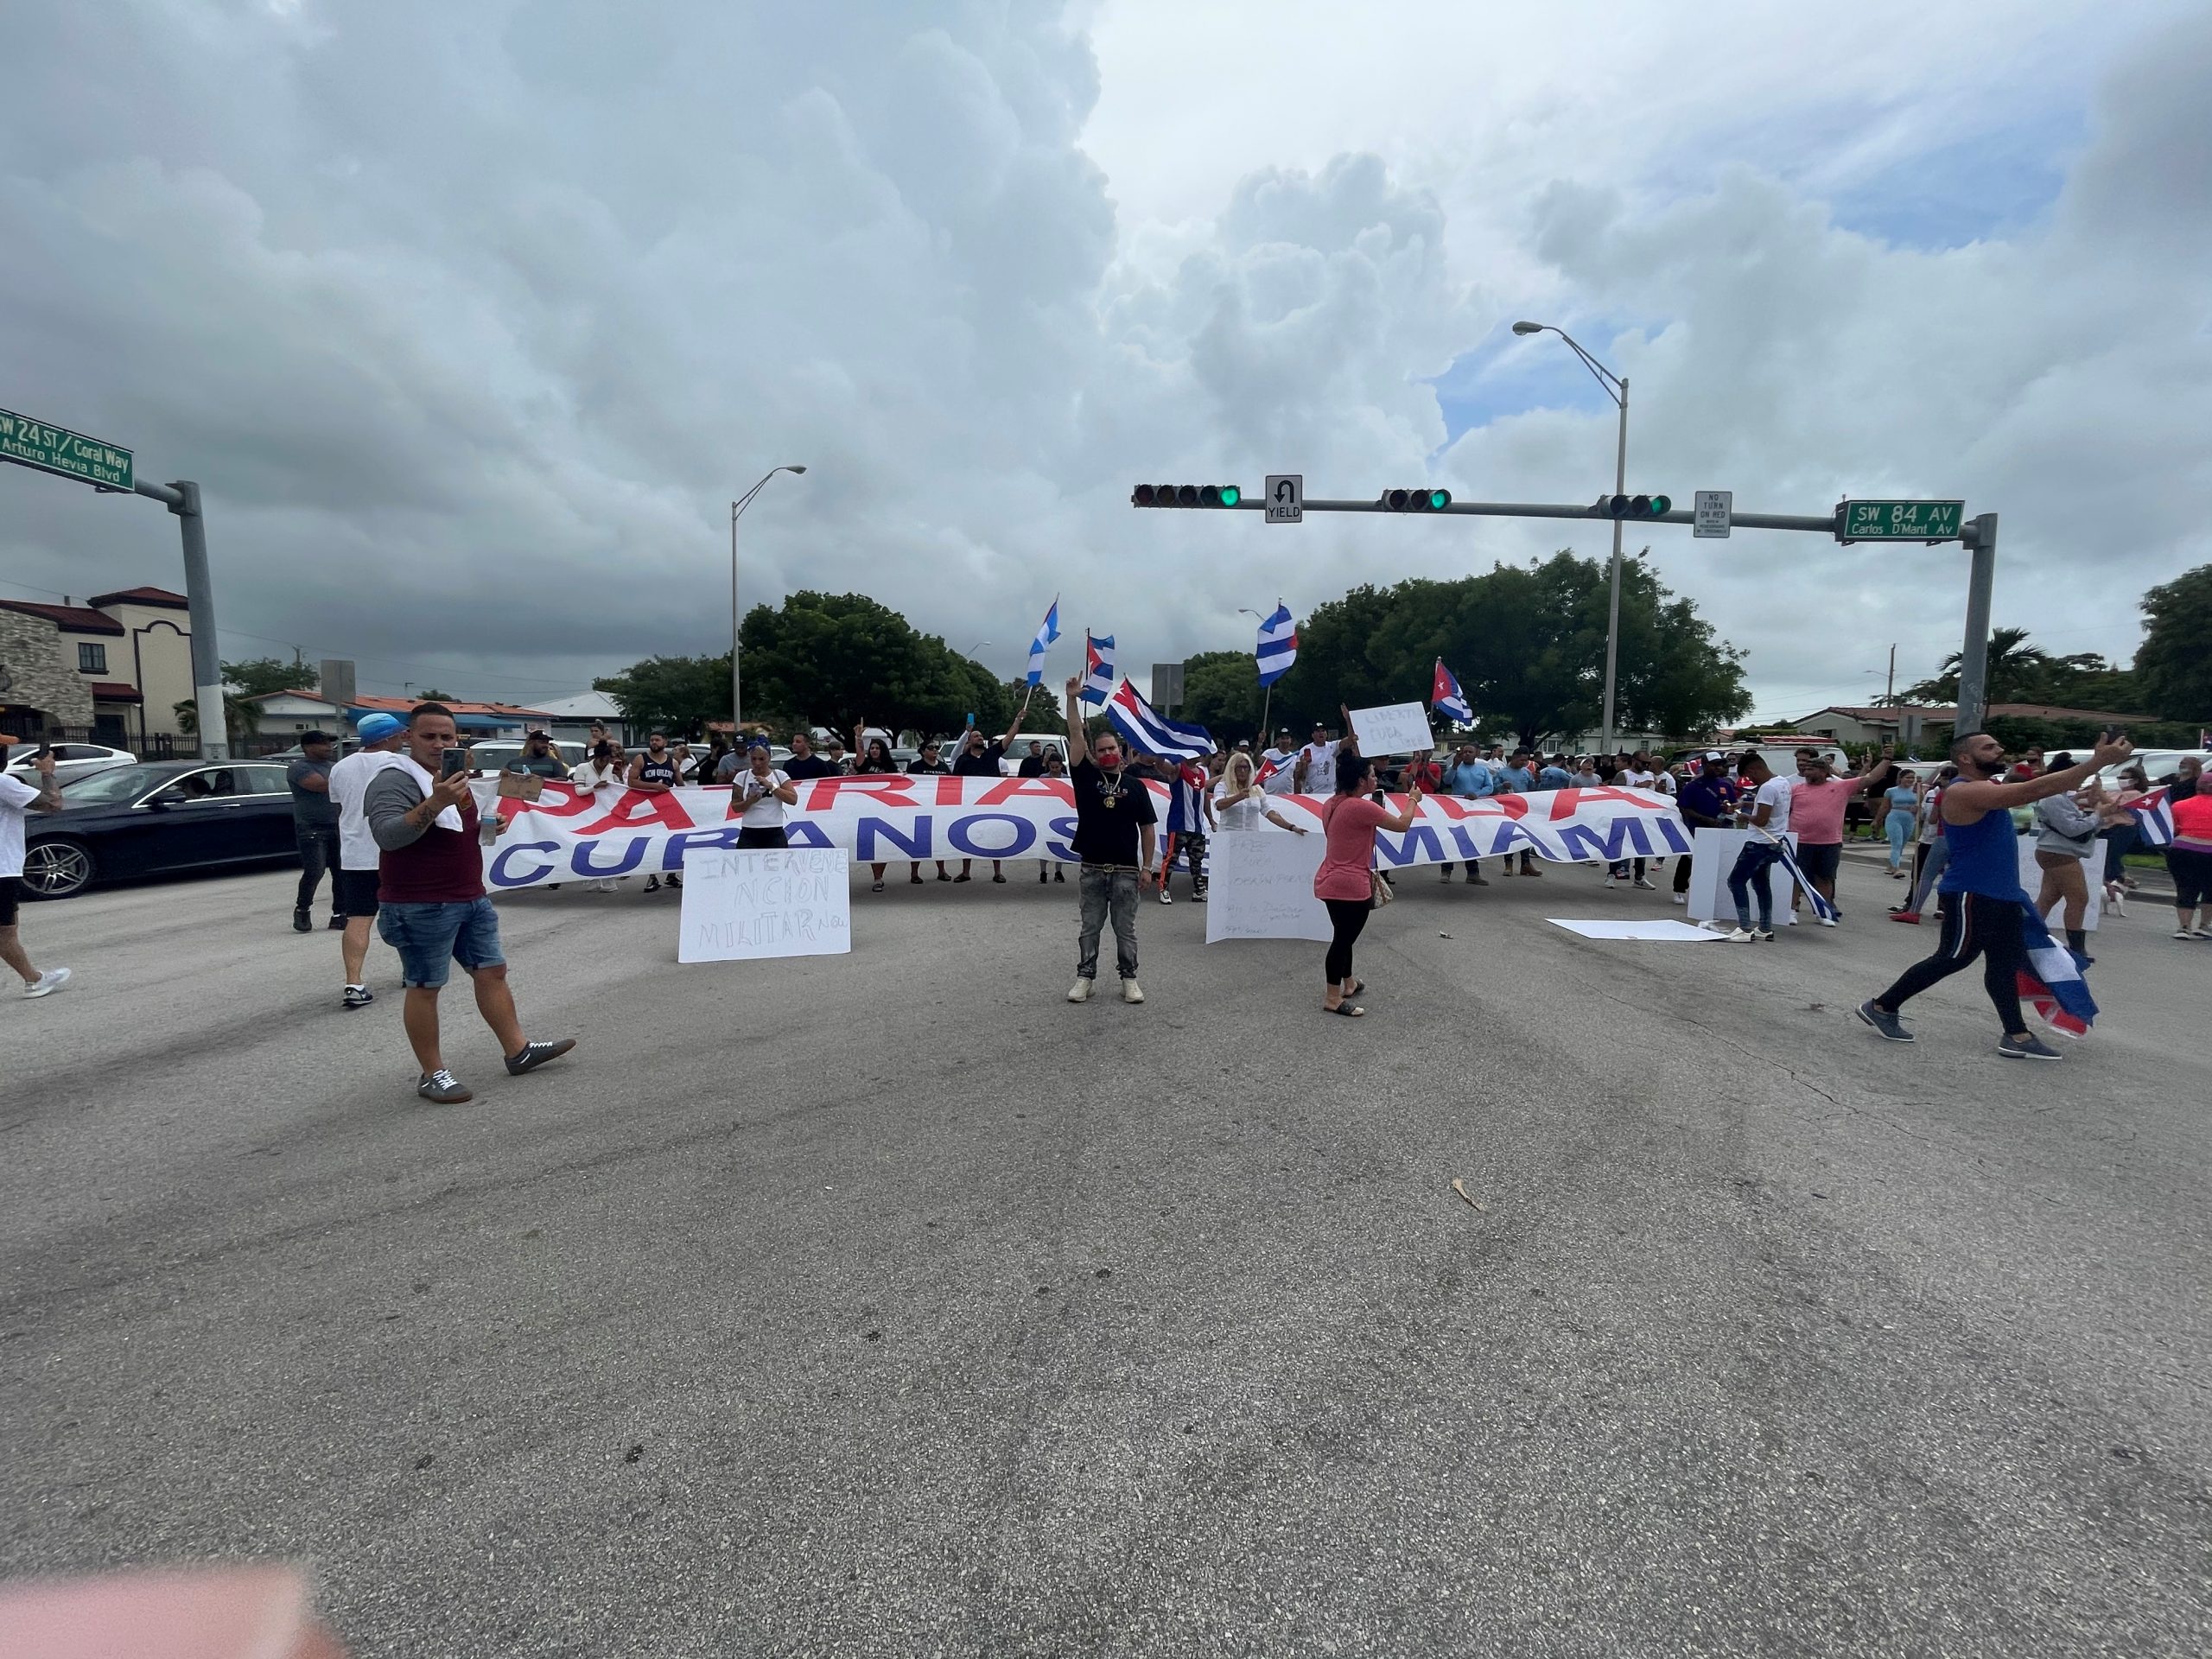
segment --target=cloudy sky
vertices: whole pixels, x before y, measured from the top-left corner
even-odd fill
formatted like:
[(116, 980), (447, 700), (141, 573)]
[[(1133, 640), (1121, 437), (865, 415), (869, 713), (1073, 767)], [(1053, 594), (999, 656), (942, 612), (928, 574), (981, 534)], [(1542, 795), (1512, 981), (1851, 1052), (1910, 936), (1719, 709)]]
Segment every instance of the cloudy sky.
[[(1433, 481), (1465, 499), (1586, 501), (1611, 484), (1613, 408), (1556, 339), (1512, 337), (1516, 316), (1558, 323), (1631, 381), (1630, 488), (1731, 488), (1741, 510), (1820, 513), (1842, 495), (1956, 496), (2003, 516), (1996, 613), (2056, 650), (2132, 653), (2142, 588), (2212, 558), (2212, 10), (2159, 0), (1510, 4), (869, 0), (808, 7), (669, 0), (120, 0), (10, 10), (0, 67), (0, 404), (134, 448), (142, 476), (202, 481), (226, 653), (355, 657), (365, 689), (551, 697), (645, 654), (727, 648), (729, 499), (773, 464), (795, 461), (742, 521), (747, 602), (803, 587), (865, 591), (1007, 671), (1056, 592), (1069, 630), (1114, 632), (1138, 664), (1249, 642), (1239, 607), (1309, 606), (1357, 582), (1448, 575), (1603, 537), (1596, 524), (1154, 513), (1128, 506), (1134, 480), (1240, 481), (1300, 470), (1318, 497)], [(1955, 548), (1841, 549), (1822, 537), (1745, 533), (1718, 543), (1662, 525), (1634, 541), (1748, 656), (1760, 713), (1783, 715), (1877, 693), (1891, 642), (1908, 679), (1958, 645), (1965, 562)], [(0, 593), (24, 598), (178, 579), (174, 524), (155, 505), (0, 467)]]

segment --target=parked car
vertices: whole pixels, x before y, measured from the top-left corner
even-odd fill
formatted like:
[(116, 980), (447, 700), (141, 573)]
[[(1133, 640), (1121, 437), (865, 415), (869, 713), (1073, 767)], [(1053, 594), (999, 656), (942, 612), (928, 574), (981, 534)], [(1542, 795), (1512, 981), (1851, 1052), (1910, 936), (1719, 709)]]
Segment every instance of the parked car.
[[(486, 775), (493, 774), (504, 770), (507, 764), (521, 755), (524, 747), (522, 741), (512, 740), (492, 740), (471, 745), (469, 750), (474, 766)], [(566, 766), (572, 770), (583, 764), (588, 758), (587, 745), (579, 741), (553, 740), (551, 747)]]
[(105, 880), (278, 861), (296, 862), (298, 855), (285, 767), (274, 760), (142, 763), (89, 774), (63, 785), (61, 810), (29, 815), (22, 880), (26, 896), (41, 899), (68, 897)]
[[(135, 764), (138, 757), (130, 751), (88, 743), (67, 742), (54, 745), (54, 776), (62, 784), (96, 772)], [(38, 744), (27, 739), (10, 746), (6, 770), (9, 775), (26, 779), (35, 772)]]

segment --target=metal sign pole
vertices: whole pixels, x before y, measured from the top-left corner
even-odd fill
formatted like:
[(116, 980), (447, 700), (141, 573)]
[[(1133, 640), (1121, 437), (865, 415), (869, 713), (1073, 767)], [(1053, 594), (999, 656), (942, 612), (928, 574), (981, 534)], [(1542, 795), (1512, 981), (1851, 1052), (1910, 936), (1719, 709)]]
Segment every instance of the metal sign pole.
[(175, 480), (165, 486), (137, 480), (133, 492), (162, 502), (180, 521), (189, 622), (191, 654), (200, 752), (203, 759), (230, 759), (226, 712), (223, 700), (220, 663), (199, 485), (192, 480)]
[(1965, 526), (1962, 538), (1971, 555), (1965, 630), (1961, 652), (1957, 709), (1953, 731), (1955, 736), (1980, 731), (1986, 726), (1987, 709), (1986, 671), (1994, 569), (1998, 514), (1980, 513)]

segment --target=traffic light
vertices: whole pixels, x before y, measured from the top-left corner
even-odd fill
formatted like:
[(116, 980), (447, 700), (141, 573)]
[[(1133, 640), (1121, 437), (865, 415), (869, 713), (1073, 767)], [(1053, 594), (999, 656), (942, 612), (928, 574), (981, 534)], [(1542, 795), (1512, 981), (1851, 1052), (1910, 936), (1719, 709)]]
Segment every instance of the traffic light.
[(1615, 518), (1630, 519), (1655, 519), (1663, 518), (1671, 509), (1671, 499), (1664, 495), (1635, 495), (1616, 494), (1600, 497), (1598, 505), (1601, 515)]
[(1232, 485), (1155, 485), (1141, 484), (1135, 486), (1132, 497), (1133, 505), (1139, 507), (1236, 507), (1242, 500), (1241, 487)]
[(1421, 487), (1418, 488), (1396, 488), (1387, 490), (1379, 497), (1380, 504), (1391, 512), (1426, 512), (1440, 511), (1449, 506), (1452, 497), (1447, 490)]

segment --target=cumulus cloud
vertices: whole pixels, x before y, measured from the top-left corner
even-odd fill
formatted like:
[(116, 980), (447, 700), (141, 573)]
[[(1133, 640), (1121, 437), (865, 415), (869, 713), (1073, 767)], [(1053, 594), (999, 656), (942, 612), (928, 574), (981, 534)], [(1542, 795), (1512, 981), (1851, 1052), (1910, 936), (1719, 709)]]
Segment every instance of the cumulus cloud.
[[(728, 500), (773, 463), (803, 461), (744, 520), (746, 591), (860, 588), (1007, 670), (1055, 592), (1068, 623), (1116, 632), (1136, 663), (1245, 640), (1239, 606), (1308, 605), (1355, 582), (1457, 572), (1572, 541), (1594, 550), (1597, 528), (1332, 520), (1269, 530), (1253, 516), (1135, 513), (1128, 486), (1303, 471), (1319, 494), (1435, 478), (1468, 496), (1586, 500), (1610, 465), (1610, 410), (1567, 390), (1580, 367), (1499, 332), (1523, 306), (1568, 327), (1633, 382), (1632, 474), (1643, 487), (1729, 486), (1745, 507), (1819, 511), (1841, 493), (1956, 493), (2005, 513), (1999, 612), (2066, 647), (2127, 651), (2139, 588), (2203, 557), (2205, 118), (2212, 29), (2139, 23), (2088, 108), (2086, 143), (2049, 212), (2004, 238), (1928, 249), (1838, 222), (1828, 106), (1738, 142), (1746, 92), (1792, 44), (1766, 29), (1703, 92), (1675, 77), (1631, 124), (1574, 76), (1483, 77), (1495, 104), (1340, 96), (1314, 120), (1323, 152), (1246, 121), (1200, 154), (1182, 144), (1205, 110), (1165, 111), (1147, 150), (1118, 40), (1128, 9), (885, 3), (856, 31), (827, 9), (319, 0), (264, 10), (139, 0), (23, 14), (0, 73), (0, 279), (10, 373), (3, 402), (136, 448), (145, 474), (202, 481), (231, 655), (266, 649), (256, 634), (360, 658), (367, 683), (547, 696), (645, 654), (727, 645)], [(1955, 644), (1961, 564), (1949, 549), (1873, 557), (1803, 537), (1701, 543), (1657, 531), (1654, 558), (1743, 645), (1765, 702), (1843, 693), (1892, 638), (1922, 666)], [(60, 591), (174, 578), (174, 529), (156, 510), (6, 469), (0, 578)], [(1869, 168), (1959, 137), (1950, 105), (1918, 129), (1891, 114), (1856, 130)], [(1675, 27), (1662, 10), (1632, 17), (1628, 47), (1656, 50)], [(1490, 405), (1467, 430), (1437, 394), (1447, 382)], [(1154, 188), (1180, 145), (1204, 188)], [(1320, 25), (1293, 8), (1266, 10), (1277, 32)]]

